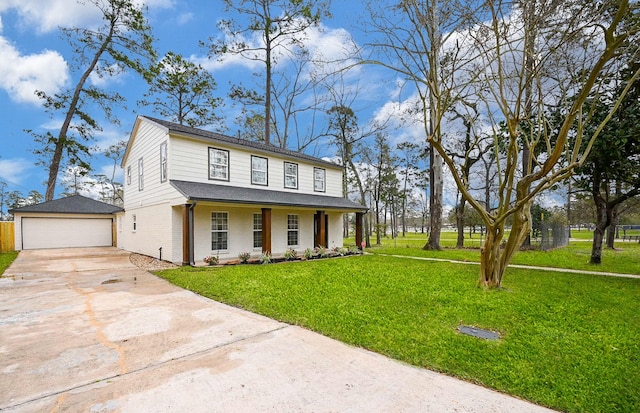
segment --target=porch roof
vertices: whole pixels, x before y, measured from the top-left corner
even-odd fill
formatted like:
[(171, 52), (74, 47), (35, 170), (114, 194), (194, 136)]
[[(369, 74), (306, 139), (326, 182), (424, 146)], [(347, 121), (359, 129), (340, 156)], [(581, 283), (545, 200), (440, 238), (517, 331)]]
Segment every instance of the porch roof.
[(353, 211), (367, 211), (366, 207), (345, 198), (301, 193), (278, 191), (204, 183), (170, 180), (171, 185), (189, 200), (200, 201), (219, 202), (258, 205), (288, 206), (299, 207), (310, 207), (320, 209), (335, 209)]

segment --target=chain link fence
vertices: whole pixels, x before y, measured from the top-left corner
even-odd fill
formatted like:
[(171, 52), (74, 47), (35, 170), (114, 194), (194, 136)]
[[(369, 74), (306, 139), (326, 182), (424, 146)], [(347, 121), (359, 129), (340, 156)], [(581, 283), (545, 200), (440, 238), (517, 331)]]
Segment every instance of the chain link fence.
[(542, 223), (540, 230), (540, 236), (536, 240), (539, 244), (541, 250), (547, 250), (567, 246), (569, 243), (570, 227), (566, 225), (556, 223), (552, 224)]

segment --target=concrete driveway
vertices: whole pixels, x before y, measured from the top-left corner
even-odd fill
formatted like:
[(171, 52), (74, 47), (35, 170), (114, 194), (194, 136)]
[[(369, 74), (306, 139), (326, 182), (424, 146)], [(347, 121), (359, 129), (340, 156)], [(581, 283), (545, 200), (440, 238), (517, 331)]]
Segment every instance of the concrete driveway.
[(221, 304), (176, 287), (131, 264), (128, 253), (114, 248), (23, 251), (0, 281), (0, 411), (39, 412), (240, 412), (248, 411), (301, 412), (540, 412), (549, 410), (468, 383), (400, 363), (361, 349), (348, 346), (315, 333)]

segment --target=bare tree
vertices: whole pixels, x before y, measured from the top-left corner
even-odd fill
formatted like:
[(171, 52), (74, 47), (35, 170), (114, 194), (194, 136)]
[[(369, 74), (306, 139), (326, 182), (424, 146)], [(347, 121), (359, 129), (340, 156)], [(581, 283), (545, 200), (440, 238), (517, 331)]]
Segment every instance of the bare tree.
[[(273, 71), (279, 57), (290, 48), (303, 46), (305, 30), (318, 24), (321, 18), (329, 15), (329, 1), (311, 0), (224, 0), (226, 13), (233, 12), (238, 14), (241, 19), (247, 19), (247, 24), (242, 24), (238, 20), (228, 19), (221, 19), (218, 23), (219, 29), (224, 33), (225, 37), (221, 39), (211, 38), (209, 47), (212, 55), (222, 57), (227, 54), (239, 55), (247, 59), (263, 63), (265, 68), (264, 75), (264, 100), (260, 99), (255, 103), (264, 103), (265, 144), (271, 144), (273, 81)], [(243, 88), (236, 88), (236, 97), (260, 97), (260, 94)]]
[[(444, 43), (427, 28), (435, 21), (433, 14), (438, 8), (437, 2), (406, 0), (388, 11), (378, 28), (386, 37), (386, 42), (375, 44), (395, 59), (390, 63), (379, 62), (414, 81), (420, 99), (427, 140), (442, 157), (463, 197), (480, 215), (487, 229), (487, 236), (481, 251), (480, 285), (492, 288), (500, 288), (505, 269), (531, 229), (531, 206), (535, 196), (570, 176), (574, 168), (582, 164), (603, 127), (618, 108), (628, 88), (616, 96), (607, 116), (595, 123), (594, 134), (583, 135), (586, 124), (595, 121), (584, 106), (594, 91), (598, 91), (607, 74), (618, 70), (623, 49), (633, 47), (628, 37), (638, 32), (638, 5), (625, 0), (596, 3), (545, 1), (536, 1), (535, 18), (524, 19), (518, 2), (470, 2), (468, 7), (447, 5), (443, 10), (457, 12), (436, 20), (450, 29), (444, 37), (450, 40), (446, 48), (433, 47)], [(476, 199), (464, 181), (458, 164), (448, 153), (440, 131), (444, 115), (455, 101), (474, 93), (484, 106), (480, 111), (492, 127), (495, 151), (503, 150), (505, 156), (495, 157), (498, 174), (498, 198), (493, 209)], [(551, 125), (545, 114), (548, 106), (566, 104), (566, 90), (571, 90), (573, 98), (558, 124)], [(543, 147), (544, 151), (530, 150), (528, 156), (531, 169), (523, 172), (518, 166), (522, 161), (522, 139), (527, 148)], [(537, 30), (533, 47), (525, 47), (525, 34), (533, 24)], [(578, 134), (579, 145), (569, 145), (569, 136)], [(506, 240), (505, 227), (508, 218), (514, 220)], [(627, 81), (631, 84), (640, 74), (639, 68)], [(533, 56), (533, 68), (527, 68), (527, 55)], [(526, 91), (530, 86), (533, 90), (529, 96)]]
[(461, 1), (443, 2), (436, 0), (404, 0), (389, 6), (372, 1), (367, 5), (371, 18), (368, 29), (376, 40), (367, 45), (375, 54), (369, 58), (364, 59), (364, 63), (370, 63), (384, 66), (409, 80), (414, 86), (418, 120), (423, 125), (426, 139), (431, 148), (429, 153), (430, 217), (430, 230), (425, 249), (440, 249), (440, 235), (443, 217), (443, 194), (442, 153), (435, 148), (434, 143), (442, 144), (442, 123), (445, 115), (457, 98), (454, 87), (450, 82), (458, 61), (457, 54), (443, 51), (444, 45), (455, 40), (456, 29), (466, 27), (472, 14), (468, 6)]

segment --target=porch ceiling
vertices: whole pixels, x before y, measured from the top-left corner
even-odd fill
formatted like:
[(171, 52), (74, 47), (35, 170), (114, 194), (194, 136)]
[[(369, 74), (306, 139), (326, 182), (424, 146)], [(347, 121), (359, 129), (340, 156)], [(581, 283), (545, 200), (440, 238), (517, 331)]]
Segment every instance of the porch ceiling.
[(235, 203), (240, 204), (309, 207), (320, 209), (335, 209), (357, 212), (366, 211), (367, 208), (346, 198), (300, 193), (269, 190), (194, 182), (171, 180), (170, 184), (189, 200), (201, 201)]

